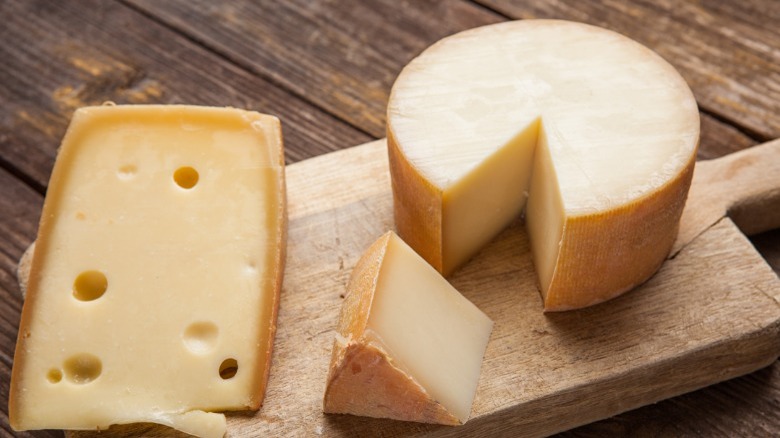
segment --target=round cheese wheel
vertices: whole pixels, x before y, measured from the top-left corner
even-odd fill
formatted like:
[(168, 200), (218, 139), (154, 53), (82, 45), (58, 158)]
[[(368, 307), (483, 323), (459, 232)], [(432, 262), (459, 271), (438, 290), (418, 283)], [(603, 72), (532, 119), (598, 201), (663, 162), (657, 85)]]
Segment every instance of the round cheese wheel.
[(691, 181), (699, 135), (699, 117), (695, 98), (679, 73), (653, 51), (615, 32), (585, 24), (552, 20), (523, 20), (476, 28), (448, 37), (431, 46), (404, 68), (393, 86), (388, 108), (387, 128), (396, 228), (401, 237), (443, 274), (448, 275), (474, 255), (523, 211), (545, 310), (563, 310), (584, 307), (609, 299), (642, 283), (658, 269), (671, 248)]

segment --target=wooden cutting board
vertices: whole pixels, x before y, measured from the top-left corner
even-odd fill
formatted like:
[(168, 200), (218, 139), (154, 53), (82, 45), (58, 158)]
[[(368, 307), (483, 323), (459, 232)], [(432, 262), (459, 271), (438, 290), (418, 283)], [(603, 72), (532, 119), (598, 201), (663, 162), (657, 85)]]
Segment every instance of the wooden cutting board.
[[(436, 436), (481, 436), (505, 433), (515, 436), (541, 436), (558, 432), (754, 371), (773, 362), (780, 354), (780, 281), (727, 214), (748, 231), (755, 232), (780, 226), (780, 140), (717, 160), (698, 163), (675, 250), (659, 272), (644, 285), (619, 298), (588, 309), (544, 315), (525, 232), (520, 222), (511, 226), (451, 278), (452, 284), (496, 322), (486, 353), (470, 421), (458, 428), (322, 413), (322, 399), (337, 319), (351, 268), (368, 245), (392, 226), (392, 201), (384, 140), (296, 163), (288, 167), (289, 247), (271, 374), (263, 408), (258, 412), (228, 414), (229, 436), (346, 436), (350, 437), (427, 435)], [(178, 433), (156, 425), (125, 425), (98, 436), (172, 436)], [(74, 432), (69, 436), (86, 436), (94, 433)]]

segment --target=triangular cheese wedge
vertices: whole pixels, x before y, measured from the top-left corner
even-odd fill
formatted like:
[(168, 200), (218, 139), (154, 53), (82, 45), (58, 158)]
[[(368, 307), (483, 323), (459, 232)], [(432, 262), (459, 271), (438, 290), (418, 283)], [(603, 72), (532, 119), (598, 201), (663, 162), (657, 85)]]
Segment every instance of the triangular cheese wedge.
[(406, 66), (394, 84), (388, 107), (388, 145), (394, 197), (395, 222), (399, 235), (445, 276), (467, 261), (525, 209), (531, 249), (546, 310), (567, 310), (591, 305), (613, 297), (645, 281), (663, 262), (673, 243), (692, 176), (699, 135), (699, 118), (696, 102), (687, 84), (672, 66), (650, 50), (615, 32), (579, 23), (550, 20), (525, 20), (482, 27), (456, 34), (433, 45)]
[(463, 423), (468, 419), (479, 378), (482, 361), (493, 324), (489, 318), (464, 297), (393, 232), (388, 232), (373, 244), (360, 259), (353, 271), (341, 313), (324, 400), (325, 413), (342, 413), (401, 420), (454, 425)]

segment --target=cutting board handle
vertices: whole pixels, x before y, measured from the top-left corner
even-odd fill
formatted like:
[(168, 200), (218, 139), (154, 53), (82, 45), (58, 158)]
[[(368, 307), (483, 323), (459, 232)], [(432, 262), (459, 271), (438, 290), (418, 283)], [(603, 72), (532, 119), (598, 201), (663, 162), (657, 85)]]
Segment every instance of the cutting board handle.
[(750, 148), (718, 159), (720, 170), (719, 175), (722, 179), (722, 183), (726, 212), (745, 234), (752, 235), (780, 227), (780, 139)]
[(745, 234), (750, 235), (780, 227), (780, 139), (779, 139), (716, 159), (697, 163), (687, 202), (681, 219), (680, 228), (671, 256), (676, 255), (683, 247), (724, 217), (729, 216), (732, 220)]

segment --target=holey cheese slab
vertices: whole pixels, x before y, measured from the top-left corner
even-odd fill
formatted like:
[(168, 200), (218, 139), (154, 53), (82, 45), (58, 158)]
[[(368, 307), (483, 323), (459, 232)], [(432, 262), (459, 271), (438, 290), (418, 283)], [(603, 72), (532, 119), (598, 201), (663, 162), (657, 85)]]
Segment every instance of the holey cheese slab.
[[(755, 232), (780, 226), (780, 140), (713, 161), (698, 163), (675, 250), (656, 275), (638, 288), (615, 299), (589, 308), (563, 313), (543, 314), (524, 224), (514, 223), (452, 277), (452, 285), (496, 322), (488, 345), (470, 418), (464, 426), (443, 426), (322, 413), (322, 402), (338, 317), (351, 269), (368, 246), (394, 225), (385, 141), (379, 141), (290, 165), (287, 169), (289, 224), (288, 253), (272, 364), (264, 405), (258, 413), (228, 413), (228, 435), (233, 437), (266, 436), (372, 436), (395, 437), (415, 435), (446, 436), (549, 435), (744, 374), (770, 364), (780, 353), (780, 281), (739, 229)], [(174, 431), (155, 425), (132, 425), (112, 428), (94, 436), (170, 436)], [(88, 436), (89, 432), (70, 432), (70, 436)]]
[(22, 313), (9, 396), (9, 422), (16, 431), (56, 428), (88, 430), (145, 421), (171, 426), (204, 438), (223, 437), (226, 417), (213, 411), (259, 409), (269, 373), (283, 269), (286, 225), (283, 153), (280, 121), (275, 117), (238, 109), (171, 105), (106, 105), (77, 109), (61, 145), (42, 212), (37, 248), (30, 271), (29, 296)]

